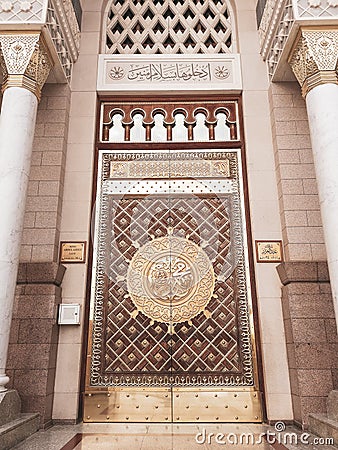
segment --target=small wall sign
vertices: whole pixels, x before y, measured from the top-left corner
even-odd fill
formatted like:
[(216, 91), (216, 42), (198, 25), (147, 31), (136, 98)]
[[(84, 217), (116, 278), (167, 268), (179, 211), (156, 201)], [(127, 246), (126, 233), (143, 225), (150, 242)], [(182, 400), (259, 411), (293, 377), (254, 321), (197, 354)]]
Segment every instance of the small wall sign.
[(273, 241), (262, 241), (259, 240), (255, 241), (256, 249), (256, 259), (258, 263), (267, 262), (275, 263), (283, 261), (283, 255), (282, 242), (281, 240)]
[(77, 241), (69, 242), (62, 241), (60, 244), (60, 263), (85, 263), (86, 257), (86, 242), (81, 241), (81, 242)]

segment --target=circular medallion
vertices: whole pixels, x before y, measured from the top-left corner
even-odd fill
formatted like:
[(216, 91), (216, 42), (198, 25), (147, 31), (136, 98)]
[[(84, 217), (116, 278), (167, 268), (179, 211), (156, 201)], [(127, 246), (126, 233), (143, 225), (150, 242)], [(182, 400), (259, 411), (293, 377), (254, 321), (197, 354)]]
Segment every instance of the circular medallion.
[(188, 322), (199, 313), (204, 311), (212, 296), (215, 282), (212, 264), (204, 250), (192, 241), (169, 234), (168, 236), (157, 238), (147, 243), (139, 249), (132, 259), (128, 268), (127, 279), (128, 292), (132, 301), (137, 308), (136, 315), (139, 311), (154, 321), (169, 323)]
[(112, 68), (109, 73), (109, 77), (114, 80), (121, 80), (124, 76), (125, 74), (123, 68), (119, 66), (116, 66)]

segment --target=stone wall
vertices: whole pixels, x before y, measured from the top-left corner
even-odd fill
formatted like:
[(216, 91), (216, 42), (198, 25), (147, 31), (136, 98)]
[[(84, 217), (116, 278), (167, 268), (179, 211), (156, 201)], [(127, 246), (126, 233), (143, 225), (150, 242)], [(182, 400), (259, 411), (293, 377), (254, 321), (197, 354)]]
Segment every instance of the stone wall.
[(295, 422), (303, 427), (307, 427), (309, 413), (325, 413), (327, 396), (337, 385), (337, 338), (333, 305), (326, 262), (326, 255), (316, 181), (305, 101), (302, 97), (298, 83), (272, 83), (269, 91), (276, 171), (278, 187), (280, 213), (286, 262), (277, 267), (283, 285), (282, 290), (282, 303), (294, 417)]
[(66, 268), (55, 263), (21, 263), (19, 267), (18, 282), (14, 306), (7, 365), (7, 372), (10, 378), (10, 383), (8, 387), (16, 389), (20, 396), (22, 404), (22, 412), (36, 412), (40, 413), (42, 427), (51, 424), (52, 417), (58, 336), (57, 313), (57, 308), (61, 300), (61, 283)]
[(36, 126), (27, 201), (20, 261), (27, 262), (58, 261), (58, 252), (65, 167), (70, 103), (70, 89), (68, 85), (59, 85), (47, 84), (43, 89), (41, 102), (39, 103)]
[(308, 261), (325, 261), (326, 257), (315, 174), (312, 153), (305, 101), (302, 97), (299, 85), (295, 83), (272, 83), (269, 91), (273, 138), (281, 220), (285, 255), (287, 261), (299, 260)]
[(277, 268), (283, 285), (282, 292), (282, 303), (287, 346), (289, 368), (294, 417), (297, 424), (304, 427), (308, 426), (308, 413), (326, 413), (326, 401), (330, 390), (338, 388), (338, 343), (332, 298), (326, 262), (292, 262), (282, 264)]
[[(79, 58), (74, 66), (71, 85), (72, 94), (71, 101), (64, 194), (62, 210), (61, 235), (61, 240), (87, 241), (90, 248), (90, 228), (92, 213), (92, 194), (97, 98), (96, 85), (100, 37), (102, 0), (89, 0), (82, 3), (83, 12), (81, 32), (81, 45)], [(63, 283), (63, 303), (76, 303), (81, 305), (81, 324), (77, 326), (68, 326), (60, 327), (58, 350), (58, 361), (55, 385), (53, 416), (54, 422), (71, 423), (77, 420), (81, 393), (80, 376), (85, 370), (81, 358), (83, 346), (87, 345), (85, 334), (85, 310), (87, 266), (87, 264), (68, 264), (66, 274)], [(63, 376), (67, 372), (67, 377)]]

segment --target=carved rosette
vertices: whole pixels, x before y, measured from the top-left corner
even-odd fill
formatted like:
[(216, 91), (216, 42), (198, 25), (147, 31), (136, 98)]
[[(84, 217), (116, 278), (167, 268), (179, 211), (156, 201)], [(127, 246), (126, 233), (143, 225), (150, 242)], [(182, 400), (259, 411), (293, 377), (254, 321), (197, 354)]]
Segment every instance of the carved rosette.
[(338, 31), (334, 30), (321, 30), (301, 29), (295, 45), (289, 58), (290, 65), (302, 89), (303, 96), (306, 97), (307, 93), (315, 87), (325, 83), (331, 83), (338, 84), (337, 68), (338, 58)]
[(32, 92), (40, 101), (42, 87), (46, 81), (53, 64), (52, 59), (43, 40), (40, 32), (35, 33), (17, 34), (0, 34), (0, 62), (3, 75), (3, 79), (2, 92), (11, 87), (22, 87)]

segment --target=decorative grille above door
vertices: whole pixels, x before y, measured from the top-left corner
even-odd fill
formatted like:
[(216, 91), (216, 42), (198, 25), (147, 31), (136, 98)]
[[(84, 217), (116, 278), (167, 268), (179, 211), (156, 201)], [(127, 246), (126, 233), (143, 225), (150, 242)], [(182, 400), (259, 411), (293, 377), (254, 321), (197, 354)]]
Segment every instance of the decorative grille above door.
[(234, 52), (232, 13), (227, 0), (208, 0), (204, 1), (178, 0), (113, 0), (107, 11), (106, 38), (105, 53), (116, 54), (165, 54), (172, 53), (176, 54), (213, 53), (227, 53)]
[(156, 143), (165, 142), (239, 142), (241, 138), (238, 114), (238, 102), (229, 100), (225, 102), (212, 100), (202, 102), (184, 101), (180, 102), (162, 99), (156, 101), (137, 103), (133, 101), (113, 102), (105, 102), (101, 109), (101, 121), (100, 138), (101, 142), (115, 143), (120, 142), (152, 142)]

